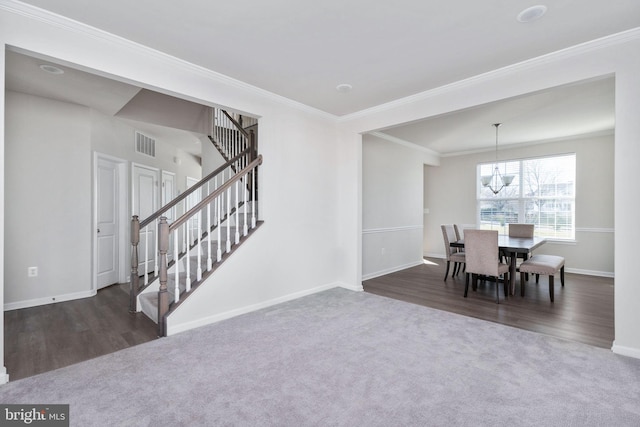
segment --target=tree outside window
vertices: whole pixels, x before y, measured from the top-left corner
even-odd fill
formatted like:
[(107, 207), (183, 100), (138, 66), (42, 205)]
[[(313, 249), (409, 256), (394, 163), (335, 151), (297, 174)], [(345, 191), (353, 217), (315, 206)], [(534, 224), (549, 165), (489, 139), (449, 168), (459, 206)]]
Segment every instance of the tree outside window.
[(507, 223), (534, 223), (536, 235), (541, 237), (570, 240), (575, 238), (575, 173), (576, 157), (574, 153), (558, 156), (506, 161), (497, 164), (500, 174), (514, 175), (514, 179), (510, 186), (504, 187), (496, 194), (480, 184), (480, 177), (493, 174), (496, 163), (479, 164), (477, 170), (477, 197), (478, 221), (482, 229), (496, 229), (502, 234), (507, 234)]

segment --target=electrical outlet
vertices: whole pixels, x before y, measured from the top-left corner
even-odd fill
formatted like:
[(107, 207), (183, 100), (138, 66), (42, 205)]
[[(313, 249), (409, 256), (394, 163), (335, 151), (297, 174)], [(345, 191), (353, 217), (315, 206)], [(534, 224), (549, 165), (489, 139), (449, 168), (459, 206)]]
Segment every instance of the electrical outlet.
[(28, 277), (37, 277), (38, 275), (38, 267), (28, 267)]
[(384, 255), (385, 255), (386, 250), (384, 249), (386, 248), (382, 248), (381, 250), (381, 254)]

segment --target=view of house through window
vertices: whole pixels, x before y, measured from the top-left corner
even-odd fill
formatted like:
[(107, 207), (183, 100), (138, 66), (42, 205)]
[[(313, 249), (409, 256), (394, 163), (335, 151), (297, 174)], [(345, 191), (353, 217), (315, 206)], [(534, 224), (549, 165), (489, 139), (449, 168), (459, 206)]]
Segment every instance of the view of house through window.
[(482, 229), (496, 229), (502, 234), (507, 234), (507, 223), (526, 223), (535, 224), (535, 232), (537, 236), (555, 239), (575, 239), (575, 172), (576, 158), (575, 153), (565, 155), (498, 162), (497, 166), (501, 175), (514, 175), (512, 183), (504, 187), (496, 194), (480, 183), (481, 177), (492, 175), (496, 166), (495, 162), (478, 165), (477, 170), (477, 220)]

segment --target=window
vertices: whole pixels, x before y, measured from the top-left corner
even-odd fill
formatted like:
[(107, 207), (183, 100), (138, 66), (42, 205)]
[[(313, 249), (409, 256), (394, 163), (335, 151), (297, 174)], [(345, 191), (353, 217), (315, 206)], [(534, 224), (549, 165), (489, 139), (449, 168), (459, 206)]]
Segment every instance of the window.
[(481, 185), (480, 178), (492, 174), (496, 163), (478, 164), (477, 169), (477, 208), (480, 227), (484, 229), (497, 229), (502, 235), (507, 233), (506, 223), (528, 223), (535, 224), (536, 235), (547, 238), (571, 240), (575, 238), (575, 173), (576, 157), (574, 153), (559, 156), (507, 161), (497, 163), (500, 174), (515, 176), (510, 186), (504, 187), (495, 196), (490, 189)]

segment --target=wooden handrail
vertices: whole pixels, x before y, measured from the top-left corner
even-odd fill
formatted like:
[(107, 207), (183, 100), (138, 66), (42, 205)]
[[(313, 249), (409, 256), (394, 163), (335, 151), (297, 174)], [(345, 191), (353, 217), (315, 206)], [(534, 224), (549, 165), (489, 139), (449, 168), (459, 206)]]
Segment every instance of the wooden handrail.
[(198, 182), (198, 183), (187, 189), (180, 195), (168, 203), (153, 214), (151, 216), (140, 222), (139, 229), (142, 229), (157, 219), (163, 214), (175, 206), (201, 187), (206, 182), (223, 171), (232, 164), (244, 156), (251, 153), (251, 146), (209, 174)]
[(262, 164), (262, 155), (259, 155), (255, 160), (250, 163), (243, 169), (239, 172), (235, 174), (233, 178), (227, 181), (188, 211), (184, 213), (181, 217), (175, 220), (169, 227), (169, 232), (173, 231), (183, 224), (214, 199), (217, 197), (257, 166)]
[(248, 132), (244, 129), (242, 127), (232, 116), (228, 114), (229, 113), (225, 110), (221, 110), (225, 115), (243, 135), (247, 138), (249, 138), (249, 136)]

